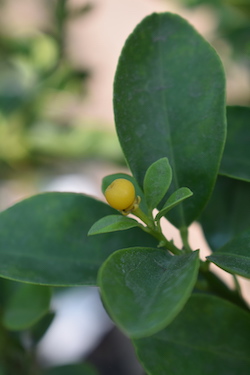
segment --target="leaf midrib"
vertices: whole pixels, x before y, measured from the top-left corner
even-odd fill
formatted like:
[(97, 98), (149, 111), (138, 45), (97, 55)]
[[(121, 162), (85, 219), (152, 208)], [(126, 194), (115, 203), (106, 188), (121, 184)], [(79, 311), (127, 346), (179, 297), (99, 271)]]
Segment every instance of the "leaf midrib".
[[(176, 186), (176, 190), (181, 187), (180, 186), (177, 175), (176, 170), (176, 165), (175, 156), (172, 145), (172, 138), (170, 128), (170, 124), (167, 106), (166, 99), (166, 95), (164, 95), (164, 90), (162, 90), (161, 93), (162, 100), (163, 106), (163, 110), (165, 114), (166, 122), (166, 128), (169, 141), (169, 145), (168, 145), (172, 163), (173, 175), (174, 185)], [(165, 79), (163, 72), (163, 61), (162, 48), (161, 40), (158, 41), (159, 61), (159, 69), (160, 81), (164, 83), (164, 87), (168, 87), (165, 84)], [(180, 213), (180, 217), (182, 225), (180, 226), (184, 227), (187, 227), (183, 208), (183, 205), (180, 203), (177, 207)], [(161, 17), (159, 17), (159, 27), (161, 30)]]
[(165, 346), (168, 343), (172, 343), (177, 345), (180, 346), (201, 352), (205, 352), (212, 353), (218, 356), (219, 357), (227, 359), (231, 359), (233, 354), (238, 360), (243, 360), (250, 363), (250, 357), (248, 357), (241, 355), (241, 353), (233, 351), (229, 353), (230, 352), (226, 352), (216, 351), (216, 349), (212, 347), (205, 348), (200, 345), (198, 346), (189, 344), (185, 342), (176, 340), (167, 340), (163, 338), (159, 338), (154, 339), (159, 341), (164, 342)]

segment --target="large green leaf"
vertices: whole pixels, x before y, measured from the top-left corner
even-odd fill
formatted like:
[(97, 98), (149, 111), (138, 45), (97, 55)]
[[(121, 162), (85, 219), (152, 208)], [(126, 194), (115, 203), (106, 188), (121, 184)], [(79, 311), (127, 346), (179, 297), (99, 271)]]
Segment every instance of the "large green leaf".
[(114, 253), (109, 257), (100, 269), (98, 278), (101, 291), (101, 295), (105, 305), (112, 318), (122, 330), (132, 337), (141, 337), (150, 335), (158, 331), (171, 322), (184, 306), (191, 293), (196, 281), (199, 263), (198, 251), (187, 255), (177, 256), (172, 256), (164, 250), (148, 248), (134, 248), (130, 249), (124, 249)]
[(212, 296), (199, 294), (191, 297), (187, 304), (177, 318), (165, 329), (152, 337), (136, 340), (133, 341), (139, 358), (144, 366), (148, 374), (153, 375), (165, 374), (178, 375), (234, 375), (238, 374), (247, 375), (250, 367), (250, 347), (249, 343), (250, 331), (250, 315), (240, 308), (224, 300)]
[(88, 237), (87, 232), (93, 224), (103, 216), (115, 214), (118, 212), (107, 205), (83, 194), (67, 193), (45, 193), (27, 199), (13, 206), (0, 214), (0, 276), (24, 282), (51, 285), (95, 285), (98, 269), (106, 258), (114, 251), (124, 247), (144, 245), (155, 246), (156, 242), (152, 237), (138, 228), (131, 229), (127, 232), (111, 233)]
[(121, 53), (114, 82), (114, 108), (117, 133), (126, 158), (133, 174), (142, 186), (145, 173), (147, 169), (152, 163), (161, 158), (167, 157), (173, 170), (173, 181), (171, 186), (170, 193), (183, 186), (187, 186), (195, 194), (192, 198), (177, 206), (170, 214), (170, 220), (178, 227), (189, 225), (200, 213), (208, 199), (213, 187), (220, 163), (226, 134), (225, 97), (225, 79), (222, 65), (216, 53), (206, 41), (183, 19), (176, 15), (168, 13), (153, 14), (143, 20), (129, 37)]
[(225, 245), (215, 253), (208, 257), (207, 258), (221, 268), (231, 273), (240, 275), (247, 278), (250, 278), (250, 229), (248, 229), (232, 240)]
[(22, 330), (26, 329), (30, 327), (38, 321), (48, 312), (50, 305), (50, 301), (51, 293), (50, 288), (44, 286), (36, 285), (25, 284), (21, 284), (15, 292), (10, 298), (4, 311), (3, 319), (3, 323), (6, 328), (10, 330)]
[(249, 207), (250, 187), (250, 183), (229, 178), (219, 175), (215, 188), (207, 206), (201, 215), (200, 219), (204, 232), (206, 238), (212, 250), (217, 250), (238, 234), (250, 227), (250, 212)]
[(220, 174), (234, 178), (250, 182), (250, 112), (250, 107), (228, 107), (227, 110), (228, 130), (226, 143), (224, 152), (220, 168)]

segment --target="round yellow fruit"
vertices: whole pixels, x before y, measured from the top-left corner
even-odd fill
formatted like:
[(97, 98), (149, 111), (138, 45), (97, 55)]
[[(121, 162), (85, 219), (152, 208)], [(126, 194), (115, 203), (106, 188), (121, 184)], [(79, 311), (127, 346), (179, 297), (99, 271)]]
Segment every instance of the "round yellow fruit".
[(136, 198), (134, 185), (133, 185), (129, 180), (125, 179), (120, 178), (122, 179), (117, 179), (112, 182), (107, 188), (105, 191), (105, 195), (106, 199), (110, 206), (118, 210), (125, 210), (129, 208), (132, 206)]

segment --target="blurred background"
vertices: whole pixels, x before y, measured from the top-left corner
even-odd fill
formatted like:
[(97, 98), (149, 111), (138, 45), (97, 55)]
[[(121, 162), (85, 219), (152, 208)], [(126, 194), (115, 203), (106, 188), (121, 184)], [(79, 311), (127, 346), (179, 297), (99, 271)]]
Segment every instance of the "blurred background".
[[(250, 6), (248, 0), (45, 0), (0, 0), (0, 210), (4, 209), (21, 199), (42, 191), (71, 191), (88, 193), (101, 199), (101, 180), (107, 174), (126, 170), (126, 165), (116, 136), (112, 108), (112, 85), (119, 54), (127, 37), (142, 18), (153, 12), (171, 11), (183, 16), (212, 44), (222, 59), (227, 74), (227, 100), (230, 105), (250, 105)], [(75, 288), (57, 291), (52, 302), (52, 309), (58, 313), (50, 328), (38, 345), (38, 357), (43, 367), (89, 359), (98, 367), (101, 374), (139, 375), (143, 373), (137, 361), (128, 340), (115, 329), (102, 308), (97, 291), (93, 288)], [(194, 247), (203, 240), (198, 227), (194, 225), (195, 235), (193, 239)], [(130, 361), (124, 360), (129, 355)]]

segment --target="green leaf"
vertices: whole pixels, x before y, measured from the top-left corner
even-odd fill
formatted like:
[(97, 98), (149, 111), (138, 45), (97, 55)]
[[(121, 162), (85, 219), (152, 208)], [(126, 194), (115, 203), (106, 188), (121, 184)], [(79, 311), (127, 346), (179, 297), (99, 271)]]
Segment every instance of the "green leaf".
[(182, 311), (178, 316), (166, 329), (151, 337), (133, 341), (136, 349), (138, 357), (148, 374), (153, 375), (165, 374), (178, 375), (225, 375), (248, 374), (250, 365), (249, 347), (250, 327), (250, 323), (249, 314), (240, 308), (222, 299), (207, 295), (198, 294), (191, 297)]
[(227, 138), (224, 152), (220, 168), (220, 174), (234, 178), (250, 182), (250, 112), (250, 107), (241, 107), (237, 106), (235, 107), (228, 107), (227, 110), (228, 127)]
[(104, 217), (99, 220), (95, 223), (93, 225), (90, 229), (88, 233), (88, 235), (92, 235), (117, 231), (126, 230), (134, 227), (139, 226), (139, 223), (135, 220), (134, 219), (119, 215), (110, 215), (105, 217)]
[(190, 189), (186, 188), (187, 187), (183, 187), (171, 194), (171, 195), (167, 200), (163, 207), (158, 213), (156, 216), (156, 220), (160, 220), (161, 217), (167, 214), (167, 212), (186, 199), (192, 196), (193, 194)]
[(33, 344), (34, 343), (38, 343), (45, 334), (48, 329), (53, 321), (54, 318), (56, 314), (53, 312), (49, 311), (43, 318), (29, 330), (29, 335), (31, 336)]
[(211, 261), (221, 268), (231, 273), (240, 275), (247, 278), (250, 278), (250, 229), (246, 230), (240, 235), (229, 242), (220, 249), (210, 256), (206, 258)]
[(92, 225), (103, 216), (117, 214), (116, 210), (101, 202), (85, 195), (72, 193), (45, 193), (27, 199), (13, 206), (0, 214), (0, 276), (15, 280), (38, 284), (61, 286), (78, 285), (95, 285), (98, 270), (105, 259), (113, 252), (124, 247), (141, 246), (156, 246), (157, 242), (149, 235), (138, 228), (132, 228), (129, 233), (121, 232), (88, 237), (87, 233)]
[(173, 170), (173, 178), (170, 190), (172, 192), (183, 186), (188, 186), (194, 194), (193, 199), (180, 204), (170, 215), (171, 222), (178, 227), (188, 226), (200, 214), (212, 191), (218, 171), (226, 135), (225, 96), (225, 79), (222, 65), (216, 53), (206, 41), (183, 19), (176, 15), (167, 13), (149, 15), (139, 24), (127, 40), (120, 56), (114, 83), (114, 105), (115, 119), (118, 136), (125, 156), (133, 174), (141, 186), (147, 169), (152, 163), (161, 158), (167, 157)]
[(21, 284), (17, 290), (10, 298), (5, 309), (3, 317), (3, 323), (6, 328), (10, 330), (23, 330), (29, 328), (42, 318), (48, 311), (50, 306), (50, 301), (51, 293), (50, 288), (42, 286), (26, 284)]
[(99, 271), (98, 282), (101, 289), (101, 295), (105, 306), (111, 317), (120, 328), (128, 335), (134, 337), (141, 337), (150, 335), (158, 331), (168, 325), (182, 309), (189, 297), (196, 281), (199, 263), (198, 251), (191, 254), (179, 256), (171, 256), (167, 251), (150, 248), (142, 248), (138, 247), (136, 248), (119, 250), (110, 256), (105, 262)]
[(82, 364), (72, 364), (59, 366), (50, 368), (46, 370), (41, 374), (43, 375), (98, 375), (98, 373), (91, 365), (84, 363)]
[(250, 183), (229, 178), (219, 175), (215, 188), (207, 206), (199, 219), (202, 225), (206, 239), (211, 249), (216, 250), (223, 246), (234, 237), (250, 227), (250, 212), (249, 207)]
[(172, 170), (167, 158), (162, 158), (153, 163), (147, 170), (145, 176), (143, 184), (143, 188), (147, 203), (148, 207), (152, 210), (152, 209), (157, 207), (157, 206), (161, 201), (168, 190), (172, 180)]
[(124, 173), (115, 173), (117, 174), (112, 174), (104, 177), (102, 183), (102, 191), (104, 195), (105, 191), (110, 184), (115, 180), (121, 178), (123, 178), (128, 180), (133, 183), (136, 193), (137, 196), (140, 196), (141, 200), (140, 203), (140, 207), (146, 214), (147, 212), (147, 206), (144, 194), (138, 183), (134, 177)]

